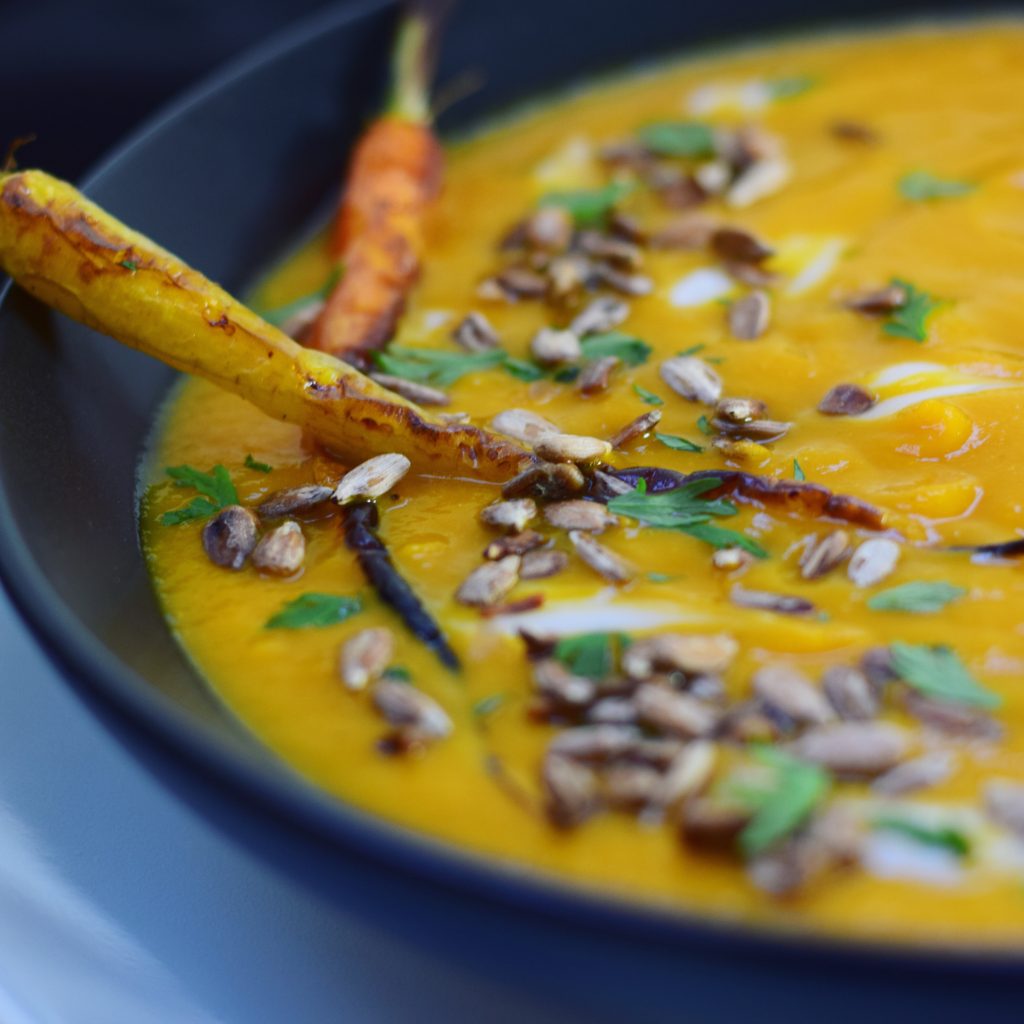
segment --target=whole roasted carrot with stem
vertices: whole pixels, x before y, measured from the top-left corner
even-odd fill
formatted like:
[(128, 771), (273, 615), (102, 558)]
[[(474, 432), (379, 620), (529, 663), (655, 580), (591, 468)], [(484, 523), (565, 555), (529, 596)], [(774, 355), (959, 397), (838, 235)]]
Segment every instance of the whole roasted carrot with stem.
[(438, 30), (447, 3), (422, 2), (415, 4), (400, 26), (393, 59), (391, 96), (385, 113), (373, 122), (359, 141), (350, 162), (345, 188), (331, 236), (332, 253), (341, 276), (304, 343), (359, 365), (367, 352), (383, 347), (393, 335), (411, 289), (420, 273), (426, 215), (441, 186), (442, 152), (432, 128), (428, 86)]
[(406, 455), (418, 471), (502, 482), (533, 462), (533, 457), (514, 443), (472, 425), (452, 423), (431, 415), (328, 354), (305, 349), (179, 259), (110, 216), (68, 184), (39, 171), (0, 173), (0, 267), (32, 294), (67, 315), (176, 368), (206, 378), (248, 400), (274, 418), (299, 425), (343, 461), (352, 464), (381, 453), (396, 452)]

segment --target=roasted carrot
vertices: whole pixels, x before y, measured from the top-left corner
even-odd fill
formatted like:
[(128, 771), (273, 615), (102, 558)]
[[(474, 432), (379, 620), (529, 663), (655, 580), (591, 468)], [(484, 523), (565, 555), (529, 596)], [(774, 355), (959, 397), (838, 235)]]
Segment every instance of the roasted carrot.
[(356, 147), (349, 168), (346, 185), (334, 227), (331, 245), (341, 276), (304, 343), (358, 364), (366, 352), (380, 348), (391, 339), (405, 306), (407, 294), (419, 276), (427, 211), (441, 188), (442, 150), (433, 132), (427, 95), (430, 57), (440, 16), (436, 4), (423, 5), (403, 22), (397, 40), (392, 73), (393, 89), (387, 111), (368, 128)]
[(301, 426), (345, 462), (354, 463), (376, 454), (398, 452), (408, 456), (419, 470), (445, 474), (464, 474), (494, 481), (508, 479), (534, 459), (512, 442), (479, 428), (434, 417), (328, 354), (304, 349), (182, 261), (110, 216), (68, 184), (39, 171), (0, 174), (0, 268), (36, 297), (77, 320), (174, 367), (204, 377), (245, 398), (271, 416)]

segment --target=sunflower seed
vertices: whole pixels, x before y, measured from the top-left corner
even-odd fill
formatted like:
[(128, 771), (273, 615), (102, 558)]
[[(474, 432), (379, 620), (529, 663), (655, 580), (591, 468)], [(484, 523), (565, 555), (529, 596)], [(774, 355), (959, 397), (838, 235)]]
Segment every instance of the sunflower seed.
[(686, 693), (681, 693), (653, 683), (645, 683), (638, 688), (633, 698), (641, 723), (657, 731), (684, 739), (690, 739), (710, 735), (717, 726), (719, 715), (712, 707)]
[(270, 519), (279, 518), (307, 511), (324, 502), (333, 495), (333, 488), (319, 485), (308, 485), (275, 493), (261, 503), (256, 509), (261, 518)]
[(733, 851), (739, 834), (747, 824), (752, 816), (752, 811), (741, 805), (712, 797), (697, 797), (687, 800), (682, 806), (679, 823), (682, 837), (688, 844), (705, 849)]
[(744, 208), (779, 191), (788, 183), (792, 176), (792, 169), (788, 161), (780, 157), (759, 160), (740, 173), (726, 192), (726, 201), (732, 208)]
[(696, 634), (665, 633), (643, 638), (629, 645), (622, 655), (622, 669), (631, 679), (649, 679), (657, 671), (680, 672), (690, 675), (717, 674), (727, 670), (738, 653), (738, 645), (734, 638), (725, 634), (700, 635)]
[(730, 592), (730, 601), (741, 607), (791, 615), (809, 615), (814, 613), (815, 607), (813, 603), (801, 597), (747, 589), (736, 584)]
[(569, 534), (569, 538), (581, 559), (593, 570), (612, 583), (624, 583), (633, 578), (633, 570), (622, 558), (595, 540), (587, 534), (573, 529)]
[(520, 571), (520, 578), (526, 580), (546, 578), (556, 575), (565, 569), (569, 563), (569, 558), (564, 552), (551, 549), (546, 550), (534, 550), (524, 555)]
[(756, 340), (766, 332), (770, 321), (771, 305), (769, 297), (764, 291), (756, 290), (732, 303), (728, 310), (728, 322), (730, 331), (734, 337), (740, 340)]
[(567, 462), (572, 463), (586, 463), (596, 461), (610, 454), (612, 450), (611, 445), (602, 439), (587, 436), (564, 434), (544, 434), (533, 442), (534, 451), (540, 458), (553, 463)]
[[(497, 561), (509, 555), (525, 555), (546, 544), (544, 536), (533, 530), (524, 530), (517, 533), (501, 537), (488, 544), (483, 553), (483, 557), (488, 560)], [(521, 571), (521, 578), (527, 578), (525, 574)]]
[(385, 627), (372, 627), (361, 630), (348, 639), (341, 648), (339, 660), (339, 673), (346, 688), (353, 691), (361, 691), (370, 683), (376, 681), (392, 662), (395, 650), (395, 642), (393, 632)]
[(832, 135), (845, 141), (868, 144), (877, 142), (879, 137), (876, 131), (862, 123), (848, 120), (840, 120), (832, 123), (829, 129)]
[(888, 577), (894, 570), (900, 557), (900, 545), (889, 538), (872, 538), (860, 544), (851, 556), (847, 571), (849, 579), (858, 587), (871, 587)]
[(603, 795), (608, 805), (617, 809), (629, 811), (637, 811), (647, 806), (656, 797), (661, 779), (660, 772), (649, 766), (625, 763), (612, 765), (602, 773)]
[(493, 279), (505, 297), (512, 301), (522, 298), (531, 299), (543, 297), (547, 290), (547, 281), (542, 275), (525, 267), (512, 266), (504, 269)]
[(568, 530), (580, 530), (599, 534), (609, 527), (618, 524), (618, 518), (608, 512), (605, 506), (595, 502), (578, 499), (546, 505), (544, 512), (544, 516), (548, 523), (556, 528)]
[(639, 730), (632, 726), (612, 725), (583, 725), (561, 731), (551, 742), (548, 749), (551, 754), (587, 763), (603, 763), (625, 756), (635, 749), (642, 736)]
[(673, 219), (659, 231), (652, 235), (650, 242), (651, 248), (688, 251), (706, 248), (719, 224), (711, 218), (701, 213), (690, 213)]
[(763, 416), (767, 410), (767, 405), (762, 400), (747, 398), (723, 398), (715, 405), (715, 417), (728, 424), (739, 425), (748, 423)]
[(559, 662), (552, 659), (546, 659), (534, 664), (534, 682), (538, 692), (558, 705), (569, 708), (583, 708), (593, 702), (597, 693), (596, 684), (590, 679), (574, 675)]
[(811, 536), (800, 558), (799, 563), (802, 578), (806, 580), (817, 579), (829, 573), (846, 559), (850, 551), (850, 536), (845, 530), (838, 529), (819, 537)]
[(717, 759), (717, 748), (714, 743), (704, 740), (697, 740), (687, 744), (672, 762), (661, 779), (652, 801), (660, 807), (666, 809), (674, 807), (685, 799), (703, 791), (712, 777)]
[(306, 546), (304, 536), (300, 526), (293, 521), (286, 521), (263, 536), (252, 552), (252, 562), (255, 567), (265, 572), (284, 576), (291, 575), (301, 569), (305, 556)]
[(586, 722), (596, 724), (634, 725), (638, 722), (637, 710), (631, 699), (627, 697), (610, 696), (597, 700), (586, 712)]
[(857, 416), (867, 411), (875, 405), (876, 401), (872, 395), (862, 388), (854, 384), (839, 384), (834, 387), (826, 394), (817, 407), (819, 412), (825, 415), (836, 416)]
[(608, 230), (614, 236), (639, 245), (645, 245), (647, 238), (646, 233), (638, 220), (634, 217), (621, 211), (612, 211), (608, 219)]
[(476, 353), (488, 351), (499, 347), (500, 341), (496, 331), (484, 315), (475, 311), (469, 313), (457, 326), (452, 333), (452, 337), (458, 345), (467, 351)]
[(906, 304), (907, 298), (906, 290), (902, 286), (892, 285), (885, 287), (857, 293), (847, 298), (844, 304), (848, 309), (861, 313), (871, 315), (886, 315), (900, 309)]
[(598, 809), (598, 778), (591, 769), (575, 761), (549, 753), (544, 759), (542, 771), (542, 782), (546, 797), (546, 810), (551, 821), (559, 827), (568, 828), (581, 824)]
[(374, 372), (369, 375), (375, 382), (412, 402), (422, 406), (445, 406), (450, 403), (450, 399), (446, 392), (418, 382), (387, 374)]
[(579, 468), (572, 463), (558, 462), (540, 462), (530, 467), (503, 485), (502, 494), (503, 498), (512, 498), (530, 496), (542, 500), (560, 500), (573, 497), (584, 490), (586, 480)]
[(530, 521), (536, 517), (538, 509), (535, 502), (529, 498), (524, 498), (507, 501), (499, 501), (487, 506), (480, 511), (480, 520), (487, 525), (507, 529), (514, 533), (522, 531)]
[(888, 723), (840, 722), (813, 727), (789, 745), (794, 755), (822, 766), (839, 775), (850, 777), (873, 777), (891, 769), (905, 757), (908, 747), (906, 735), (901, 729)]
[(741, 547), (729, 547), (716, 550), (711, 557), (712, 565), (717, 569), (724, 571), (733, 571), (750, 565), (755, 557)]
[(917, 791), (937, 785), (950, 777), (954, 768), (954, 759), (949, 751), (935, 751), (902, 763), (875, 779), (872, 785), (872, 791), (888, 796), (895, 796)]
[(822, 678), (822, 685), (825, 693), (840, 718), (850, 721), (867, 721), (876, 717), (879, 711), (879, 700), (877, 691), (863, 672), (854, 667), (838, 665), (828, 668)]
[(787, 422), (764, 419), (754, 419), (736, 423), (715, 415), (709, 425), (731, 438), (738, 438), (757, 441), (763, 443), (768, 443), (779, 439), (787, 434), (793, 424)]
[(442, 707), (433, 699), (415, 687), (403, 682), (384, 680), (375, 683), (372, 702), (385, 719), (409, 738), (422, 742), (446, 738), (453, 730), (452, 721)]
[(540, 437), (546, 434), (556, 434), (560, 432), (555, 425), (540, 415), (524, 409), (513, 408), (500, 412), (492, 419), (491, 424), (492, 429), (522, 442), (531, 444)]
[(753, 691), (769, 708), (780, 712), (797, 724), (808, 725), (819, 725), (834, 720), (835, 715), (826, 697), (805, 675), (794, 668), (782, 664), (765, 666), (756, 672), (752, 681)]
[(648, 296), (654, 289), (654, 281), (646, 275), (635, 273), (627, 273), (600, 263), (593, 266), (593, 274), (599, 282), (622, 294), (633, 297)]
[(222, 567), (237, 570), (241, 569), (257, 544), (258, 518), (253, 512), (238, 505), (229, 505), (221, 510), (216, 517), (207, 522), (202, 531), (202, 543), (209, 560)]
[(984, 711), (961, 704), (929, 697), (913, 692), (906, 695), (905, 704), (907, 710), (927, 727), (941, 734), (955, 738), (999, 741), (1004, 735), (1003, 726)]
[(553, 366), (577, 361), (583, 356), (579, 338), (569, 330), (557, 330), (545, 327), (538, 331), (531, 341), (530, 350), (533, 357), (537, 362), (545, 366)]
[(659, 368), (661, 379), (674, 391), (687, 400), (713, 406), (721, 398), (722, 382), (716, 371), (701, 359), (690, 356), (677, 356), (664, 361)]
[(612, 374), (621, 362), (618, 356), (608, 355), (587, 363), (580, 374), (577, 383), (578, 390), (584, 395), (596, 394), (607, 390), (610, 384)]
[(1024, 785), (1006, 780), (995, 779), (988, 782), (984, 789), (985, 808), (989, 817), (998, 824), (1024, 838)]
[(714, 231), (710, 239), (710, 246), (714, 254), (724, 261), (743, 263), (761, 263), (773, 255), (775, 251), (751, 233), (737, 228), (721, 227)]
[(592, 273), (590, 261), (578, 254), (571, 254), (554, 258), (547, 267), (549, 298), (557, 302), (564, 302), (572, 298), (586, 286)]
[(721, 195), (727, 188), (732, 177), (732, 170), (725, 160), (716, 159), (703, 162), (695, 169), (693, 179), (696, 184), (703, 193), (715, 196)]
[(643, 253), (639, 247), (630, 242), (591, 231), (585, 231), (580, 234), (578, 244), (580, 250), (593, 259), (607, 261), (630, 270), (637, 270), (643, 263)]
[(573, 222), (570, 213), (562, 207), (552, 205), (540, 208), (523, 223), (524, 238), (530, 246), (550, 252), (560, 252), (566, 249), (572, 240)]
[(581, 338), (594, 334), (609, 332), (626, 320), (629, 314), (629, 305), (621, 299), (608, 296), (594, 299), (574, 318), (568, 329)]
[(468, 606), (484, 607), (496, 604), (516, 586), (519, 578), (520, 557), (516, 555), (509, 555), (497, 561), (486, 562), (475, 569), (463, 582), (458, 589), (455, 596), (457, 601)]
[(620, 429), (609, 441), (613, 449), (620, 449), (635, 439), (644, 436), (649, 432), (660, 422), (662, 415), (660, 410), (654, 409), (639, 416)]
[(411, 466), (411, 462), (406, 456), (396, 453), (390, 453), (373, 457), (350, 470), (340, 481), (334, 493), (334, 501), (343, 504), (358, 499), (370, 499), (380, 497), (393, 488), (395, 484), (405, 476)]

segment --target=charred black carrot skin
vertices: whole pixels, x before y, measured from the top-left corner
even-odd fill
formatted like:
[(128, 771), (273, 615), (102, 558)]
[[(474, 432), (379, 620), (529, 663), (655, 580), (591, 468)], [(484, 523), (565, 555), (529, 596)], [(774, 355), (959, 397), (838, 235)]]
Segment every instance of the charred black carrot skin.
[(344, 533), (347, 547), (354, 552), (361, 569), (381, 599), (398, 614), (412, 634), (432, 650), (446, 667), (456, 670), (460, 667), (459, 661), (438, 624), (424, 607), (412, 588), (395, 566), (385, 545), (378, 532), (379, 514), (375, 502), (363, 501), (348, 506), (344, 513)]

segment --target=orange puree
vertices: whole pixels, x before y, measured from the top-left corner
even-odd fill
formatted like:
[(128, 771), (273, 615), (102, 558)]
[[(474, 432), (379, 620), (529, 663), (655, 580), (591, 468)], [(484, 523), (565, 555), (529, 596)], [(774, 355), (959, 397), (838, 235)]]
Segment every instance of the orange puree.
[[(747, 294), (709, 250), (644, 249), (641, 272), (654, 283), (618, 329), (653, 349), (642, 365), (618, 367), (606, 391), (584, 398), (572, 382), (520, 380), (499, 368), (470, 373), (448, 387), (452, 406), (483, 426), (507, 407), (534, 410), (568, 433), (605, 438), (647, 410), (643, 390), (661, 398), (659, 432), (699, 444), (702, 452), (674, 451), (649, 434), (607, 458), (613, 467), (656, 465), (684, 472), (731, 468), (784, 480), (795, 475), (878, 506), (902, 552), (894, 572), (875, 586), (855, 586), (844, 563), (816, 580), (802, 579), (798, 563), (805, 540), (844, 527), (855, 547), (873, 531), (749, 503), (714, 523), (756, 541), (770, 556), (734, 570), (713, 567), (707, 542), (624, 518), (597, 539), (629, 562), (637, 574), (619, 587), (601, 578), (576, 555), (564, 530), (533, 522), (571, 561), (559, 576), (519, 583), (507, 599), (544, 595), (540, 611), (491, 619), (453, 597), (497, 533), (477, 518), (499, 488), (469, 480), (406, 477), (379, 503), (383, 535), (397, 565), (444, 627), (465, 668), (453, 675), (375, 598), (343, 541), (336, 507), (298, 517), (307, 541), (306, 565), (294, 579), (218, 568), (202, 552), (199, 521), (168, 527), (158, 519), (193, 498), (163, 475), (167, 465), (226, 466), (246, 507), (325, 472), (298, 433), (206, 383), (189, 379), (174, 391), (148, 457), (142, 527), (147, 556), (169, 623), (204, 677), (239, 719), (300, 773), (345, 801), (473, 851), (608, 893), (733, 918), (865, 937), (933, 942), (1008, 943), (1024, 939), (1024, 839), (985, 814), (985, 786), (994, 777), (1024, 783), (1024, 577), (1019, 559), (983, 560), (943, 548), (1011, 540), (1021, 533), (1024, 486), (1014, 468), (1024, 412), (1024, 107), (1024, 23), (1002, 22), (821, 38), (733, 52), (643, 72), (551, 100), (449, 147), (444, 194), (431, 225), (425, 271), (395, 340), (404, 345), (457, 352), (450, 331), (473, 309), (489, 317), (509, 354), (526, 360), (536, 330), (572, 317), (535, 299), (509, 303), (477, 296), (479, 282), (509, 262), (497, 241), (546, 194), (603, 187), (618, 174), (597, 153), (654, 122), (755, 123), (782, 144), (790, 176), (745, 207), (710, 198), (700, 213), (752, 233), (769, 246), (771, 322), (758, 340), (739, 341), (729, 332), (727, 303)], [(902, 685), (886, 693), (880, 718), (905, 730), (908, 757), (938, 750), (951, 758), (948, 777), (912, 794), (883, 799), (864, 781), (836, 780), (830, 798), (858, 810), (873, 853), (854, 866), (831, 867), (782, 901), (756, 887), (739, 854), (701, 850), (681, 840), (673, 811), (661, 823), (608, 809), (570, 830), (557, 829), (541, 811), (539, 772), (546, 745), (567, 726), (532, 720), (533, 675), (515, 626), (570, 612), (569, 632), (729, 634), (740, 651), (723, 678), (731, 702), (748, 697), (753, 673), (766, 663), (797, 667), (816, 684), (829, 666), (855, 664), (868, 647), (948, 644), (978, 685), (1002, 700), (989, 714), (1002, 737), (970, 738), (925, 728), (908, 710)], [(392, 628), (398, 646), (393, 661), (453, 719), (452, 736), (405, 755), (384, 756), (377, 745), (388, 729), (367, 693), (351, 693), (338, 678), (339, 647), (368, 625)], [(695, 346), (723, 380), (725, 396), (762, 399), (789, 431), (776, 441), (715, 447), (697, 424), (714, 410), (677, 395), (658, 375), (661, 362)], [(886, 316), (852, 311), (844, 301), (896, 278), (932, 299), (920, 342), (885, 331)], [(298, 630), (263, 628), (284, 603), (309, 592), (360, 596), (364, 610), (339, 625)], [(327, 249), (316, 241), (259, 288), (258, 305), (275, 308), (317, 288), (326, 275)], [(869, 609), (871, 596), (912, 581), (963, 588), (943, 608), (918, 612)], [(805, 597), (816, 610), (801, 617), (739, 607), (729, 599), (735, 584), (751, 590)], [(651, 232), (680, 215), (642, 181), (618, 205)], [(966, 857), (944, 843), (872, 826), (879, 813), (947, 827), (970, 840)], [(831, 387), (859, 384), (877, 403), (862, 416), (824, 416), (816, 407)], [(748, 756), (723, 741), (716, 778)], [(503, 785), (484, 768), (489, 757), (504, 765)], [(270, 473), (243, 465), (250, 452)]]

